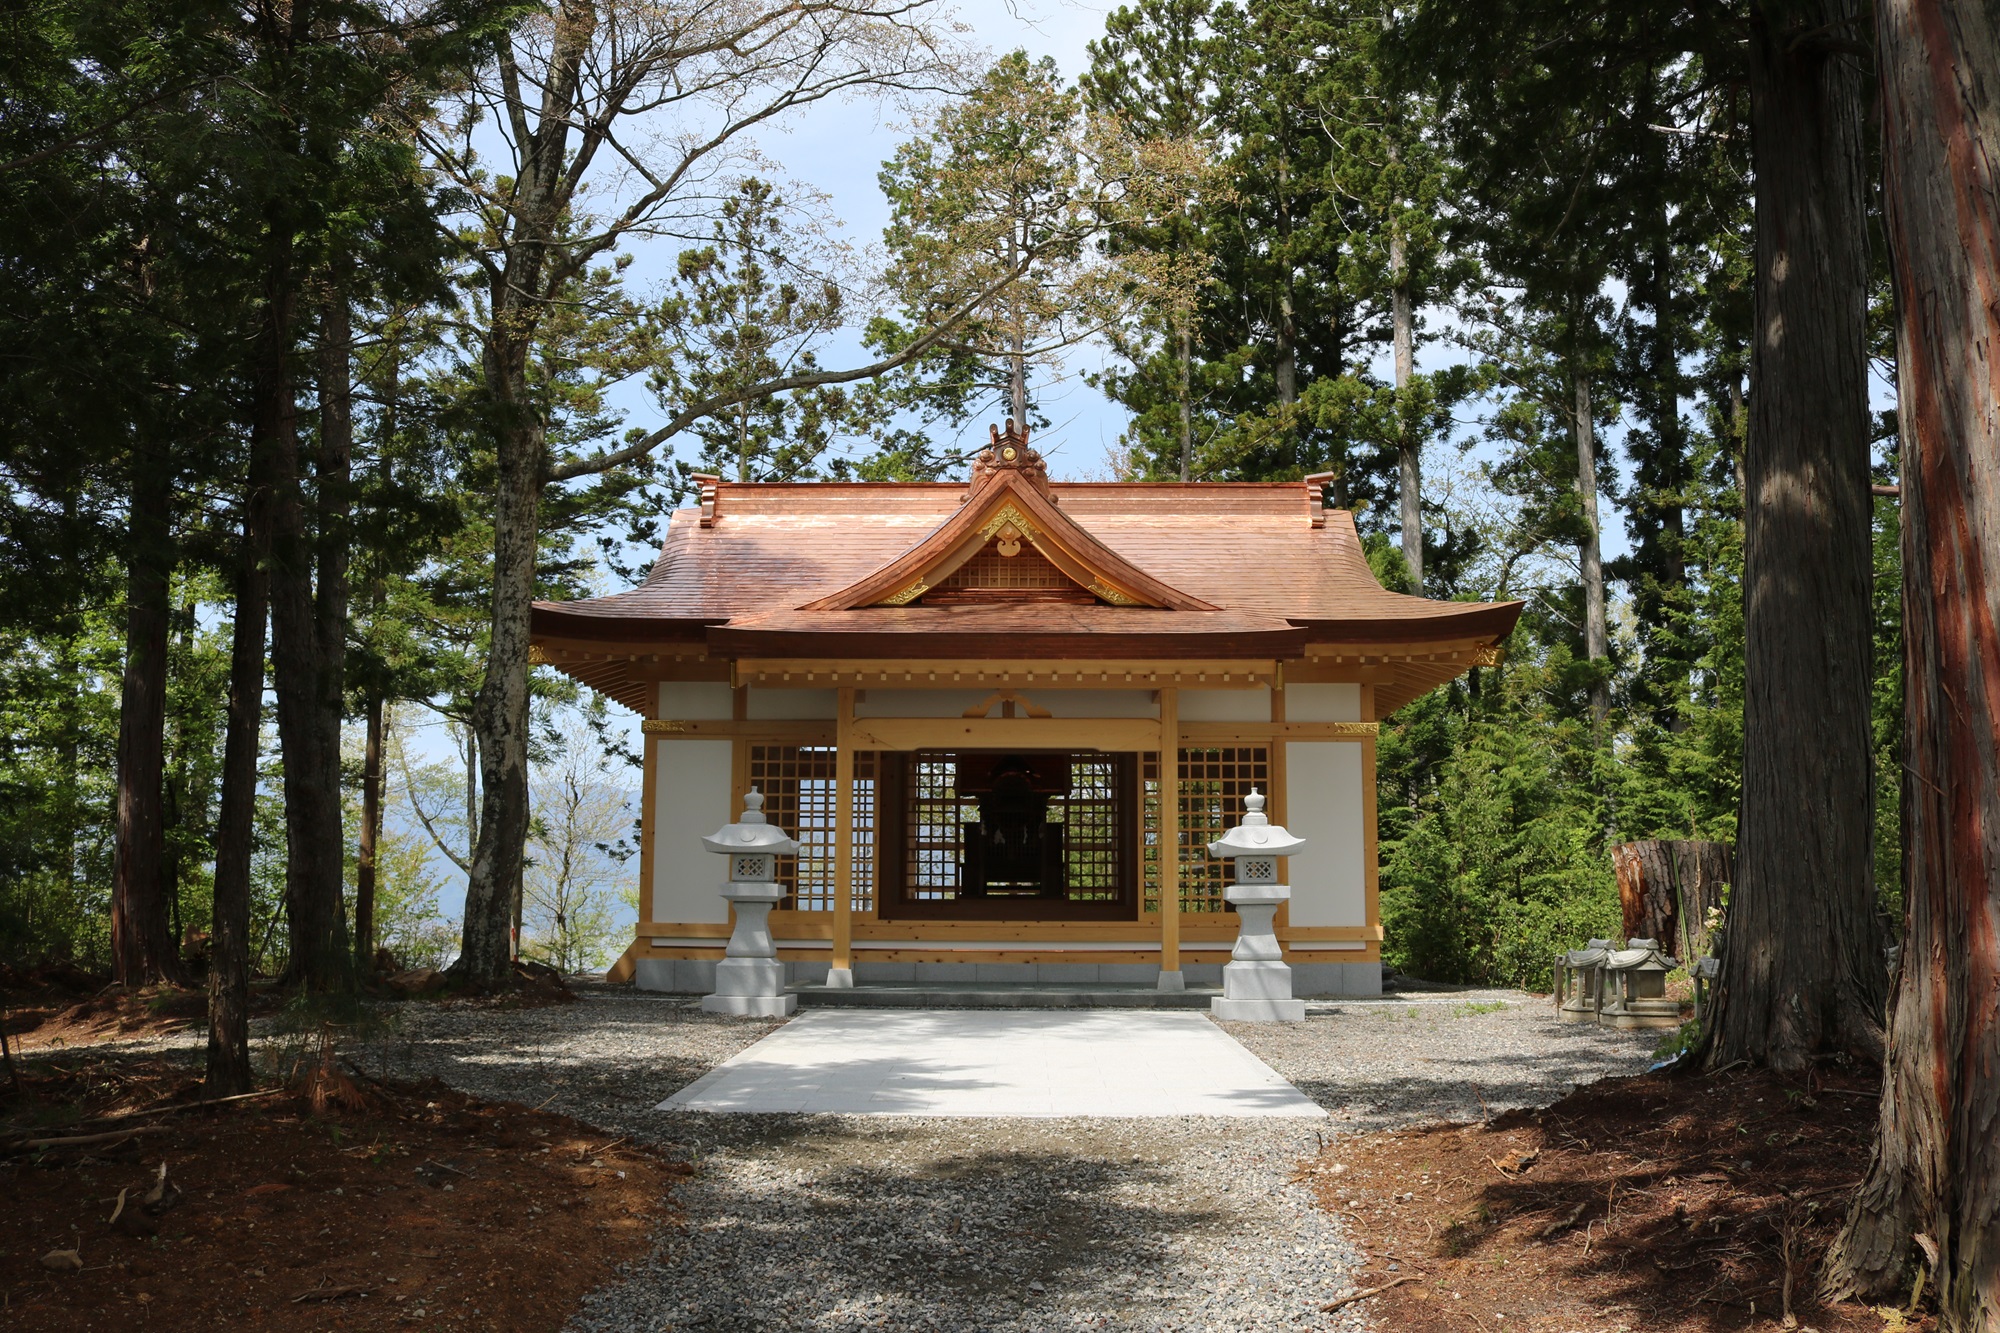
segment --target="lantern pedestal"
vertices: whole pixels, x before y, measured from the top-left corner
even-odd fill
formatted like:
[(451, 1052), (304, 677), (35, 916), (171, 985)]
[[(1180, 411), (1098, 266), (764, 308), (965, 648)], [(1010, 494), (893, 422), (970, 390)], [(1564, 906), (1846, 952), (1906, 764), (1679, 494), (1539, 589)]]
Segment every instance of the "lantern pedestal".
[(1236, 907), (1240, 920), (1239, 938), (1223, 971), (1224, 995), (1211, 1001), (1211, 1014), (1218, 1019), (1253, 1022), (1299, 1022), (1305, 1019), (1304, 1001), (1293, 998), (1291, 969), (1282, 960), (1282, 949), (1275, 935), (1274, 914), (1290, 898), (1287, 885), (1236, 885), (1225, 890), (1225, 898)]
[(721, 895), (735, 908), (735, 924), (723, 958), (716, 968), (716, 991), (701, 1000), (703, 1012), (759, 1017), (788, 1017), (797, 1010), (797, 995), (785, 992), (783, 966), (778, 960), (768, 921), (769, 912), (784, 898), (784, 890), (778, 884), (732, 883), (724, 887)]

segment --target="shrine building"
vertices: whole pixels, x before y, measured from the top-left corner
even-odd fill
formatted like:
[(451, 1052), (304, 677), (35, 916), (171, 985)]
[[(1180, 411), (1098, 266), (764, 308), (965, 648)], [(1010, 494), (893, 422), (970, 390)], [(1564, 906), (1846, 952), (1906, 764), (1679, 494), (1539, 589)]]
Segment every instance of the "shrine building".
[(1493, 664), (1521, 604), (1442, 602), (1386, 592), (1371, 574), (1350, 512), (1324, 506), (1325, 475), (1287, 483), (1052, 483), (1040, 458), (1010, 425), (975, 462), (970, 483), (736, 484), (701, 476), (700, 506), (674, 512), (661, 556), (643, 586), (618, 595), (534, 607), (534, 657), (642, 714), (645, 745), (637, 935), (610, 975), (650, 990), (707, 992), (731, 928), (721, 865), (700, 840), (737, 816), (747, 790), (761, 789), (768, 818), (803, 845), (778, 865), (787, 896), (769, 919), (791, 983), (983, 982), (1217, 984), (1238, 929), (1223, 895), (1227, 870), (1205, 847), (1239, 819), (1253, 787), (1268, 794), (1270, 818), (1307, 841), (1282, 872), (1293, 893), (1277, 929), (1300, 996), (1380, 992), (1375, 779), (1378, 720), (1473, 666)]

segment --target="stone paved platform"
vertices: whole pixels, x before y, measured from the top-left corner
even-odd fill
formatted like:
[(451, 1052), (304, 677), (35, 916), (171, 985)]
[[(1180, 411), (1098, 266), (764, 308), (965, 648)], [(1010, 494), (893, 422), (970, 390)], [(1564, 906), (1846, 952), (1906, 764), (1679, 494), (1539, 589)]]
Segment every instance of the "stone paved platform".
[(1325, 1117), (1324, 1110), (1206, 1018), (1196, 1013), (1146, 1010), (823, 1010), (809, 1011), (706, 1074), (660, 1105), (661, 1110), (764, 1113), (819, 1113), (937, 1117)]

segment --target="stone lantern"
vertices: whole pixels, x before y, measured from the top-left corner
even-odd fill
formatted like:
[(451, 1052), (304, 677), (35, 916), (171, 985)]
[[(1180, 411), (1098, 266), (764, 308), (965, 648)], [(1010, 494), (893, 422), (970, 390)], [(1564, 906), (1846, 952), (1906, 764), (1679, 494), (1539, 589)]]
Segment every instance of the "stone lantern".
[(1563, 1021), (1584, 1022), (1595, 1020), (1600, 1002), (1601, 968), (1612, 951), (1613, 943), (1610, 939), (1592, 938), (1585, 949), (1567, 951), (1557, 957), (1555, 971), (1555, 993), (1558, 1015)]
[(1250, 1022), (1304, 1021), (1304, 1001), (1293, 998), (1291, 969), (1284, 963), (1274, 924), (1276, 910), (1290, 898), (1290, 888), (1278, 882), (1277, 859), (1296, 853), (1305, 843), (1281, 826), (1271, 824), (1263, 811), (1267, 799), (1254, 789), (1245, 799), (1246, 814), (1241, 824), (1207, 846), (1211, 856), (1234, 861), (1235, 883), (1225, 890), (1225, 897), (1239, 912), (1239, 938), (1223, 971), (1224, 995), (1211, 1001), (1211, 1013), (1217, 1018)]
[(1674, 1028), (1680, 1025), (1679, 1002), (1666, 996), (1666, 975), (1678, 964), (1663, 952), (1657, 939), (1630, 939), (1625, 949), (1612, 951), (1601, 966), (1601, 1000), (1597, 1017), (1600, 1023), (1624, 1029), (1649, 1028)]
[(734, 926), (722, 961), (717, 965), (715, 993), (702, 998), (704, 1012), (760, 1017), (787, 1017), (797, 1010), (797, 996), (785, 991), (783, 965), (778, 961), (768, 922), (769, 913), (786, 895), (776, 880), (776, 857), (798, 852), (799, 844), (765, 819), (762, 793), (754, 788), (744, 798), (745, 810), (739, 820), (702, 839), (705, 849), (728, 858), (728, 881), (720, 893), (734, 909)]

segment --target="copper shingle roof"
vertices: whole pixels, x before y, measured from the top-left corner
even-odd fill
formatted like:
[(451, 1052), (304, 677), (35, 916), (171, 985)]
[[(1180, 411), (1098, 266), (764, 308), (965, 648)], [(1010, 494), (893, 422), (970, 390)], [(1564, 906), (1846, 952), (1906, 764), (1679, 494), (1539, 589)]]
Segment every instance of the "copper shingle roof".
[[(1518, 614), (1520, 604), (1440, 602), (1385, 591), (1370, 572), (1350, 513), (1332, 508), (1315, 528), (1301, 484), (1293, 483), (1054, 483), (1050, 490), (1064, 513), (1118, 555), (1155, 579), (1219, 607), (1218, 613), (1107, 606), (1063, 608), (1127, 621), (1171, 618), (1178, 630), (1212, 618), (1217, 632), (1240, 630), (1245, 614), (1309, 626), (1312, 640), (1357, 643), (1505, 637)], [(626, 593), (572, 602), (535, 604), (534, 627), (537, 638), (663, 642), (702, 638), (706, 627), (754, 617), (776, 617), (838, 593), (901, 557), (957, 512), (966, 493), (964, 484), (895, 483), (720, 484), (712, 527), (703, 527), (695, 509), (676, 510), (659, 560), (642, 586)], [(961, 608), (911, 607), (909, 617), (932, 617), (942, 629)], [(1017, 608), (1046, 616), (1049, 607)]]
[[(1468, 646), (1496, 643), (1513, 629), (1520, 603), (1445, 603), (1387, 592), (1372, 577), (1350, 512), (1323, 509), (1319, 488), (1311, 483), (1049, 483), (1039, 457), (1011, 432), (978, 459), (971, 483), (729, 484), (705, 477), (701, 508), (674, 512), (660, 558), (642, 587), (615, 596), (534, 606), (534, 640), (557, 647), (564, 670), (640, 709), (650, 688), (626, 664), (665, 649), (715, 659), (1074, 661), (1081, 660), (1280, 660), (1333, 652), (1384, 671), (1383, 702), (1391, 708), (1462, 671)], [(927, 604), (922, 596), (990, 542), (1031, 545), (1077, 584), (1072, 599)]]

